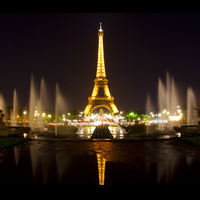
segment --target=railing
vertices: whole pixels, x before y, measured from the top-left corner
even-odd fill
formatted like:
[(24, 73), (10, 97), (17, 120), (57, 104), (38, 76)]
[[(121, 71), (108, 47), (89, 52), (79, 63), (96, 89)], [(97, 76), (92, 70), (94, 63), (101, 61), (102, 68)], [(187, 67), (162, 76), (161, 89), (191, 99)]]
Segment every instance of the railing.
[(114, 97), (88, 97), (88, 100), (114, 100)]

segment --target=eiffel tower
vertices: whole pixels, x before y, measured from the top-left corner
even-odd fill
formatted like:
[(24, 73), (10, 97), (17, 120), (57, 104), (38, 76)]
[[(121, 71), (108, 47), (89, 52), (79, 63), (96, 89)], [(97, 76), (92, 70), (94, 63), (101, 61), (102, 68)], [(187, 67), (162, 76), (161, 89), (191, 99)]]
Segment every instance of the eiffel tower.
[[(85, 109), (84, 111), (84, 115), (86, 116), (90, 114), (94, 110), (100, 107), (104, 107), (108, 109), (112, 114), (118, 113), (119, 112), (115, 104), (114, 103), (114, 97), (111, 96), (108, 86), (108, 80), (106, 79), (106, 75), (104, 57), (103, 38), (104, 33), (103, 31), (101, 21), (100, 24), (100, 28), (98, 32), (98, 42), (99, 40), (98, 47), (98, 56), (97, 67), (96, 78), (94, 81), (95, 84), (94, 85), (93, 91), (91, 97), (88, 97), (88, 104)], [(99, 90), (101, 88), (103, 88), (104, 95), (101, 95), (100, 97)]]

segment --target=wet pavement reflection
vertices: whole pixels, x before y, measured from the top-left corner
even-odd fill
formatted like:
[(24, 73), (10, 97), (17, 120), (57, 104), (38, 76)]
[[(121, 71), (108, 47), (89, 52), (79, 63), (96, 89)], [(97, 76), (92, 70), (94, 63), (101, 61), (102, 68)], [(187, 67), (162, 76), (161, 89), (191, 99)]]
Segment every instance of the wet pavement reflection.
[(0, 183), (43, 183), (66, 184), (74, 184), (109, 185), (122, 184), (145, 185), (200, 185), (200, 147), (183, 142), (177, 139), (170, 139), (168, 140), (129, 141), (105, 141), (101, 142), (95, 141), (80, 141), (76, 142), (64, 141), (44, 141), (30, 140), (25, 143), (0, 153)]

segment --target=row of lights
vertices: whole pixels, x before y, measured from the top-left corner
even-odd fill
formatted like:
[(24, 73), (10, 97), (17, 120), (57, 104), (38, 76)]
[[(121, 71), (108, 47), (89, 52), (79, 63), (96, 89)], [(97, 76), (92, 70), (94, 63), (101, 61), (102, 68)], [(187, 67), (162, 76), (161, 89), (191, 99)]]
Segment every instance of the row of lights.
[(170, 112), (165, 109), (163, 109), (163, 111), (161, 113), (155, 114), (152, 112), (150, 112), (151, 117), (154, 117), (152, 118), (157, 117), (161, 117), (163, 113), (164, 114), (167, 115), (167, 119), (168, 118), (172, 121), (176, 121), (180, 120), (182, 116), (182, 112), (181, 111), (180, 106), (177, 106), (177, 110), (178, 114), (177, 116), (175, 111), (174, 114), (175, 115), (170, 115)]

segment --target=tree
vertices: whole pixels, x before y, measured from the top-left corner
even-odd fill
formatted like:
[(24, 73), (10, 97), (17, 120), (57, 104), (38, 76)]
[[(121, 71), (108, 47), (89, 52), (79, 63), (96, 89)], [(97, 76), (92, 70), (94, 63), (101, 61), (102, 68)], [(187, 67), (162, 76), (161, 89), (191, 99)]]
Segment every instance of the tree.
[(71, 110), (67, 113), (70, 113), (70, 115), (68, 115), (70, 119), (76, 119), (74, 118), (79, 117), (80, 111), (77, 109), (73, 109), (75, 110)]
[(137, 111), (133, 110), (131, 110), (127, 112), (126, 111), (125, 118), (128, 120), (126, 121), (130, 121), (137, 120), (139, 115)]

